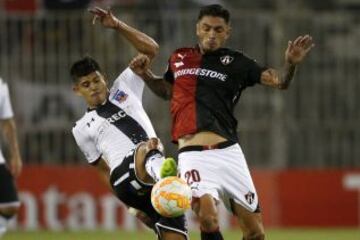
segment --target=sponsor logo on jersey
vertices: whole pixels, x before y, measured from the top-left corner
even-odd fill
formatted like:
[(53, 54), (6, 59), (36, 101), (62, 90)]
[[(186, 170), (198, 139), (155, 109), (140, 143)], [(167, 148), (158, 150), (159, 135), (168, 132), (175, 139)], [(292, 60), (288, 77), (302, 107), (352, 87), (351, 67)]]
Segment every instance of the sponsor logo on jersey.
[(185, 64), (181, 61), (185, 58), (186, 54), (184, 55), (183, 55), (179, 53), (177, 55), (180, 59), (180, 61), (176, 62), (174, 62), (175, 68), (179, 68), (179, 67), (184, 65)]
[(110, 123), (113, 123), (127, 116), (128, 115), (124, 112), (126, 111), (121, 110), (120, 111), (112, 115), (108, 118), (107, 117), (107, 121)]
[(184, 64), (181, 60), (180, 62), (175, 62), (174, 64), (176, 69), (177, 68), (178, 68), (184, 65)]
[(128, 98), (128, 94), (125, 93), (125, 92), (118, 89), (115, 94), (114, 93), (113, 99), (119, 102), (120, 103), (124, 102)]
[(249, 191), (248, 193), (244, 195), (244, 196), (246, 200), (250, 205), (254, 202), (255, 198), (255, 194), (253, 192)]
[(199, 183), (192, 183), (191, 185), (191, 189), (194, 190), (199, 190)]
[(182, 60), (185, 58), (186, 54), (183, 55), (179, 53), (177, 55), (180, 59), (181, 57), (181, 61)]
[(190, 75), (203, 76), (217, 79), (222, 81), (226, 81), (227, 75), (222, 73), (211, 70), (200, 68), (185, 68), (187, 69), (182, 69), (175, 72), (174, 75), (175, 78), (186, 75)]
[(234, 59), (234, 58), (228, 55), (226, 55), (221, 57), (220, 56), (220, 60), (223, 65), (227, 65), (231, 63)]

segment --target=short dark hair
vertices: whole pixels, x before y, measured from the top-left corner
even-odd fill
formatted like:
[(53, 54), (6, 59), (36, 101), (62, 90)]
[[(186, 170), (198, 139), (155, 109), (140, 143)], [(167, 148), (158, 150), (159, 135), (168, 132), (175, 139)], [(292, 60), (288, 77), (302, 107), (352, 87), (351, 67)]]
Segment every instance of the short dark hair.
[(230, 12), (222, 6), (218, 4), (213, 4), (211, 5), (207, 5), (201, 8), (198, 17), (198, 21), (200, 21), (204, 16), (208, 16), (219, 17), (223, 18), (227, 24), (230, 22)]
[(85, 57), (75, 62), (72, 66), (70, 70), (70, 74), (72, 78), (74, 83), (76, 83), (79, 79), (79, 78), (87, 75), (93, 72), (97, 71), (101, 72), (101, 69), (99, 65), (92, 57), (88, 56)]

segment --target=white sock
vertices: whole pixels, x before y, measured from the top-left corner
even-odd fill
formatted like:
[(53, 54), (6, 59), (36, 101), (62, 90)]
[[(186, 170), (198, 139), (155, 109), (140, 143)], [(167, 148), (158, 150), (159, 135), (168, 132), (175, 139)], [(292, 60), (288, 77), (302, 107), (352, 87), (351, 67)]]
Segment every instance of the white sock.
[(9, 220), (0, 215), (0, 238), (5, 234), (7, 230), (8, 221)]
[(164, 157), (160, 152), (156, 151), (155, 151), (149, 156), (148, 156), (145, 163), (145, 167), (146, 171), (156, 182), (160, 180), (160, 170), (163, 162), (165, 158)]

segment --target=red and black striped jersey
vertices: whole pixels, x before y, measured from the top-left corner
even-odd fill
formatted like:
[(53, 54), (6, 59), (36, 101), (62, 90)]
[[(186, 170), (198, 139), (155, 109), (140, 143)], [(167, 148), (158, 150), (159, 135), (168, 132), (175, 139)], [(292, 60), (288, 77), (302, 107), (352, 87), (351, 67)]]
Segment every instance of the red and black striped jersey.
[(234, 108), (240, 97), (242, 91), (246, 88), (260, 82), (261, 72), (266, 69), (260, 66), (253, 60), (249, 58), (240, 52), (225, 48), (222, 48), (212, 52), (201, 54), (199, 48), (185, 48), (177, 49), (170, 57), (168, 64), (168, 69), (163, 78), (173, 85), (173, 89), (171, 103), (172, 127), (172, 138), (175, 143), (181, 137), (187, 134), (192, 134), (203, 131), (210, 131), (218, 134), (229, 140), (238, 142), (237, 133), (237, 121), (233, 115)]

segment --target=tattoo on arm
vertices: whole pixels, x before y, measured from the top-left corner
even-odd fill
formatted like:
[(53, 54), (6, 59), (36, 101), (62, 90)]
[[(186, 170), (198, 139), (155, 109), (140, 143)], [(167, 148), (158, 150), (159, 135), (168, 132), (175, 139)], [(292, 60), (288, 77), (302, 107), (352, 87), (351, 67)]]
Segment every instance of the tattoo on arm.
[(288, 63), (285, 63), (283, 74), (279, 80), (279, 85), (278, 85), (280, 89), (287, 89), (295, 74), (297, 69), (296, 65)]
[(142, 77), (149, 88), (158, 96), (166, 100), (168, 100), (171, 98), (172, 94), (172, 85), (164, 80), (162, 77), (156, 76), (150, 71), (147, 71)]
[(294, 76), (296, 72), (296, 65), (285, 63), (285, 64), (284, 68), (282, 72), (280, 72), (272, 68), (270, 68), (261, 73), (261, 82), (264, 86), (265, 85), (280, 89), (287, 89)]

